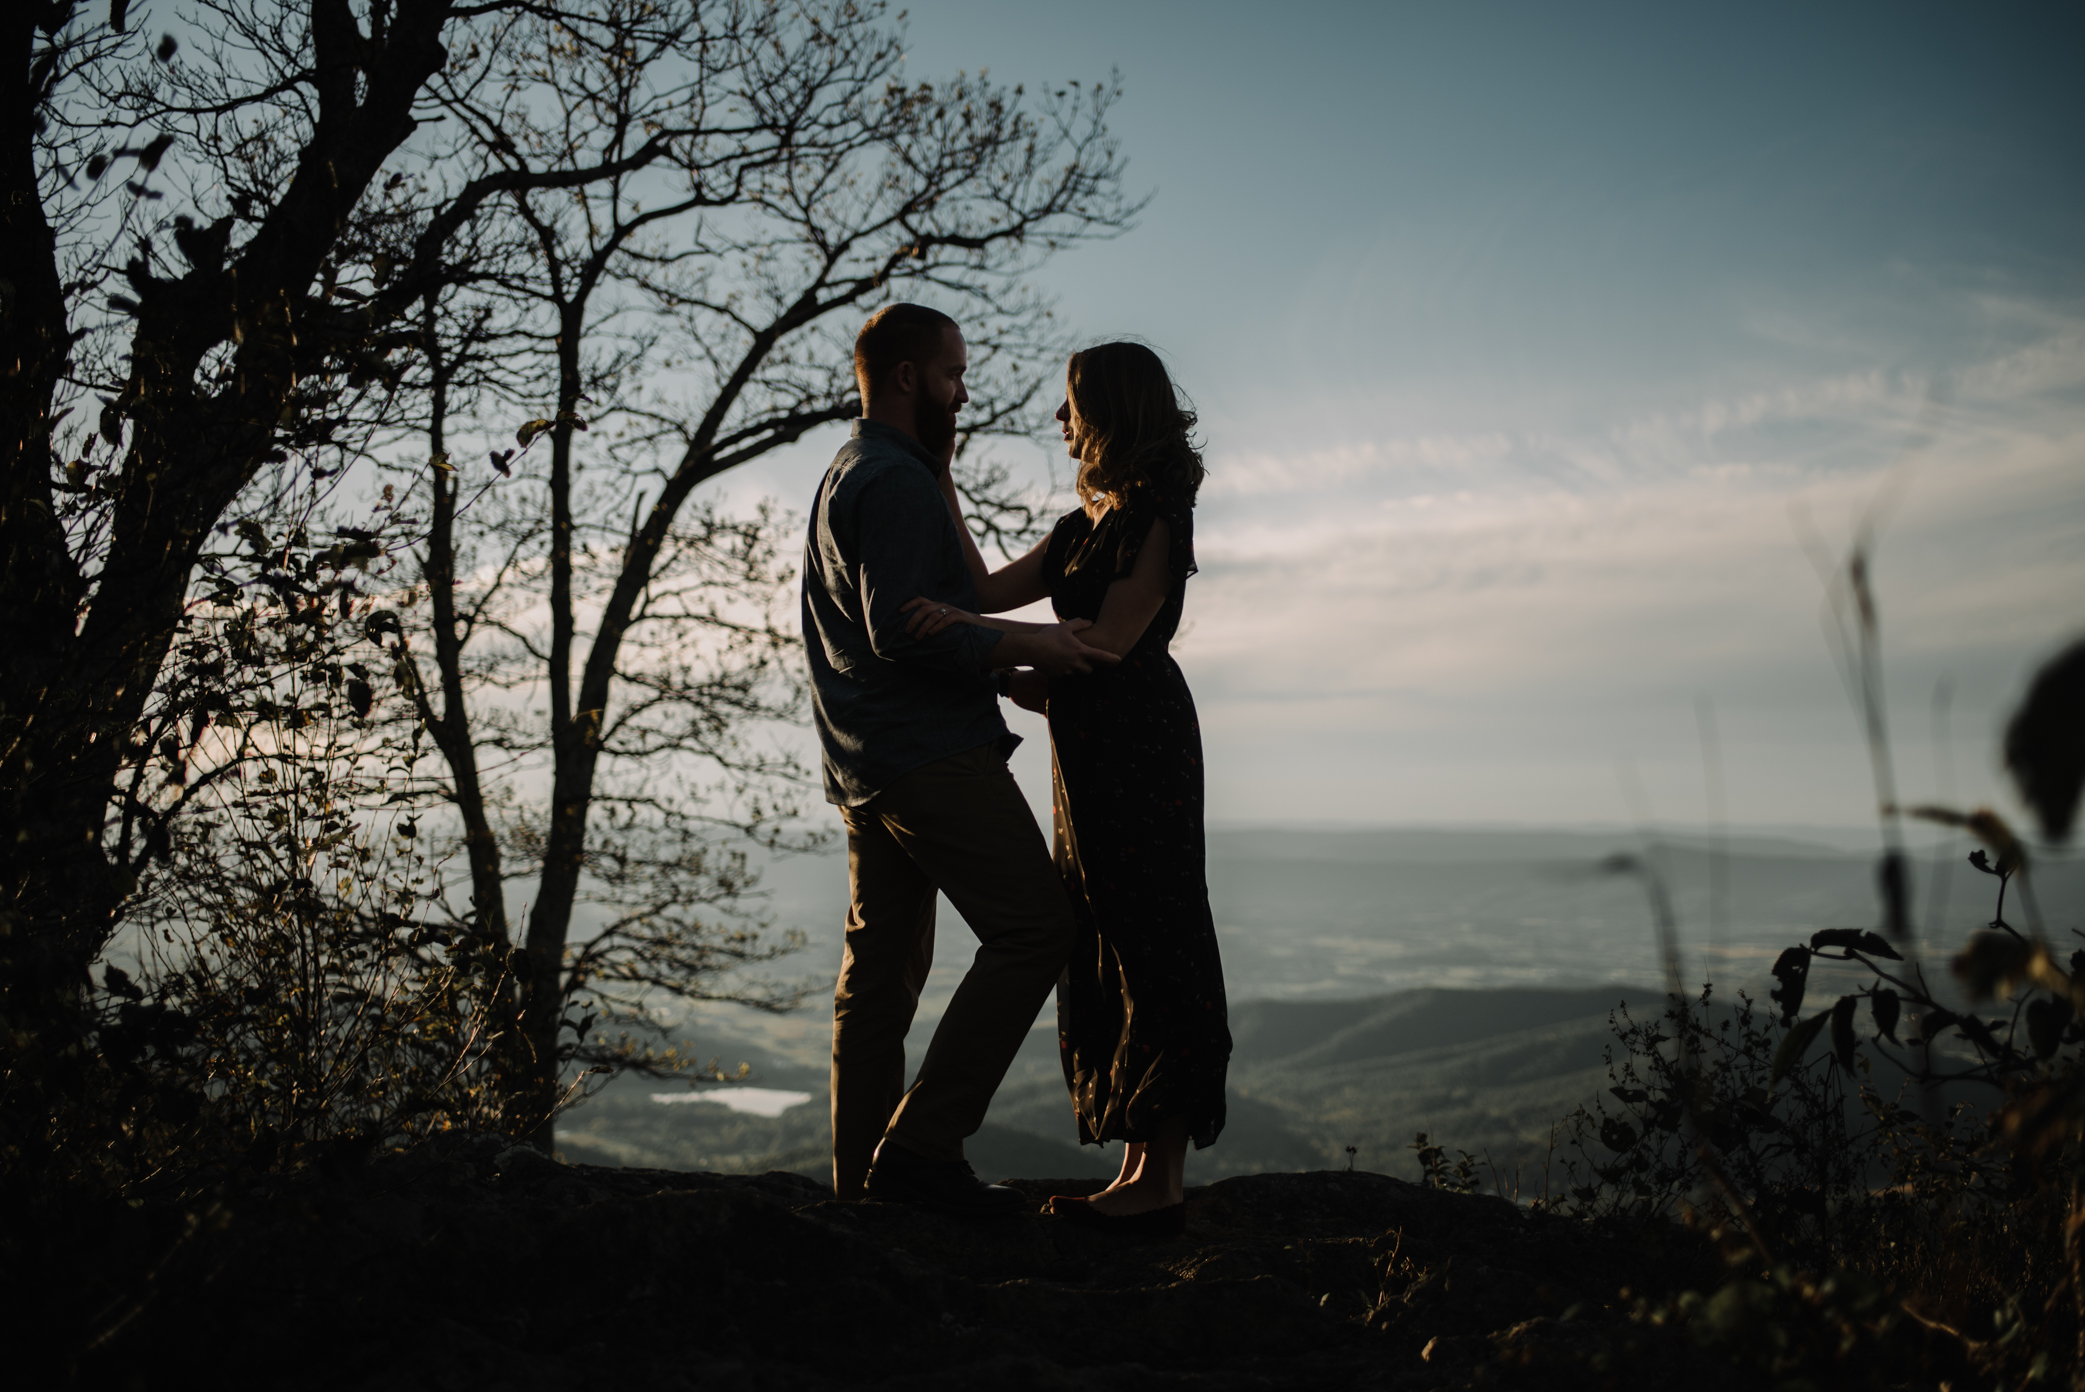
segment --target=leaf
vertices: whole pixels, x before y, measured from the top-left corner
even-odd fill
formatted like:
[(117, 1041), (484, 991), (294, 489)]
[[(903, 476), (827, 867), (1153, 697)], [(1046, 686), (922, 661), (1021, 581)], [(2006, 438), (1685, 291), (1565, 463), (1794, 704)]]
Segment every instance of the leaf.
[(535, 418), (524, 423), (516, 432), (517, 443), (524, 449), (528, 448), (541, 433), (552, 428), (553, 422), (547, 419)]
[(143, 991), (133, 983), (126, 972), (112, 964), (105, 967), (104, 980), (105, 989), (112, 995), (118, 995), (130, 1000), (143, 1000)]
[(2085, 1110), (2085, 1076), (2073, 1070), (2047, 1082), (2026, 1089), (2000, 1110), (1997, 1120), (2012, 1149), (2033, 1159), (2041, 1159), (2049, 1150), (2072, 1143), (2076, 1118)]
[(1605, 1117), (1601, 1124), (1600, 1137), (1603, 1144), (1616, 1153), (1626, 1152), (1636, 1144), (1638, 1136), (1633, 1127), (1616, 1117)]
[(1832, 1049), (1840, 1067), (1848, 1072), (1852, 1072), (1857, 1042), (1853, 1023), (1856, 1008), (1860, 998), (1857, 994), (1841, 997), (1830, 1012), (1830, 1028)]
[(1890, 1039), (1894, 1043), (1898, 1042), (1895, 1031), (1900, 1014), (1901, 1002), (1896, 992), (1888, 988), (1878, 988), (1870, 994), (1871, 1011), (1879, 1034)]
[(2003, 1027), (2005, 1022), (2000, 1019), (1989, 1023), (1972, 1015), (1960, 1017), (1956, 1022), (1957, 1028), (1962, 1035), (1981, 1047), (1987, 1054), (2000, 1055), (2008, 1051), (1998, 1041), (1993, 1026)]
[(2024, 799), (2034, 811), (2047, 837), (2059, 841), (2069, 838), (2085, 786), (2085, 642), (2079, 642), (2052, 660), (2036, 675), (2025, 700), (2007, 727), (2004, 749), (2006, 763)]
[(1771, 973), (1781, 984), (1768, 994), (1781, 1007), (1783, 1025), (1791, 1024), (1799, 1012), (1805, 992), (1811, 954), (1809, 949), (1795, 945), (1785, 950), (1777, 958)]
[(1776, 1051), (1770, 1073), (1769, 1090), (1783, 1077), (1800, 1065), (1809, 1048), (1830, 1021), (1832, 1012), (1821, 1012), (1790, 1030)]
[(2085, 1005), (2085, 981), (2079, 980), (2074, 959), (2071, 971), (2067, 972), (2058, 963), (2045, 943), (2037, 941), (2033, 945), (2024, 976), (2027, 983), (2049, 991), (2058, 998), (2067, 998), (2074, 1008)]
[(2009, 933), (1983, 932), (1972, 936), (1952, 964), (1953, 973), (1964, 983), (1973, 1000), (1984, 1000), (2010, 989), (2012, 984), (2028, 975), (2036, 946)]
[(1810, 946), (1813, 951), (1831, 947), (1860, 952), (1890, 960), (1902, 960), (1900, 955), (1881, 935), (1866, 930), (1842, 928), (1822, 930), (1812, 935)]
[(1988, 808), (1980, 808), (1968, 813), (1936, 805), (1921, 805), (1906, 809), (1912, 817), (1965, 830), (1985, 843), (1998, 857), (1995, 866), (1981, 850), (1973, 851), (1969, 858), (1971, 864), (1988, 874), (2011, 876), (2026, 865), (2026, 851), (2003, 818)]
[(350, 677), (346, 684), (346, 695), (351, 708), (357, 717), (367, 718), (373, 706), (373, 689), (367, 681), (359, 677)]
[(2037, 998), (2027, 1006), (2027, 1021), (2029, 1038), (2036, 1056), (2043, 1059), (2049, 1058), (2060, 1045), (2063, 1033), (2072, 1018), (2073, 1011), (2069, 1001)]
[(140, 149), (128, 152), (134, 155), (140, 168), (146, 171), (154, 171), (176, 139), (171, 133), (162, 133), (154, 138), (149, 144)]

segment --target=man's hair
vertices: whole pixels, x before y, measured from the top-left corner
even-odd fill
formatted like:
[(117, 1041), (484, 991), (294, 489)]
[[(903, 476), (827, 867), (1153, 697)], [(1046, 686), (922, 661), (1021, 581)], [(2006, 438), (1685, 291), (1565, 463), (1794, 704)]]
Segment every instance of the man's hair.
[(910, 303), (894, 303), (879, 310), (868, 319), (857, 337), (853, 361), (865, 410), (871, 394), (885, 383), (901, 362), (910, 362), (922, 367), (940, 352), (946, 330), (959, 328), (955, 320), (938, 310)]

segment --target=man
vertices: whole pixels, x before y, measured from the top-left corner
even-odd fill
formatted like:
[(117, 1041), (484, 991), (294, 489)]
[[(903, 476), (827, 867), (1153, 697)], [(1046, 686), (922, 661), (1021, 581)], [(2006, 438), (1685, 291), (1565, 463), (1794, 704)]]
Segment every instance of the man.
[[(1016, 741), (999, 714), (994, 669), (1025, 665), (1063, 674), (1118, 659), (1075, 638), (1084, 621), (1023, 635), (958, 624), (925, 639), (908, 636), (901, 605), (923, 594), (978, 608), (962, 540), (939, 485), (952, 457), (968, 353), (955, 321), (930, 308), (896, 303), (874, 314), (857, 337), (855, 364), (865, 412), (824, 477), (813, 506), (804, 572), (803, 617), (826, 794), (840, 808), (849, 840), (850, 906), (835, 1011), (831, 1084), (835, 1191), (842, 1201), (869, 1195), (965, 1213), (1000, 1212), (1023, 1202), (1017, 1191), (980, 1182), (964, 1159), (962, 1142), (980, 1127), (991, 1097), (1061, 971), (1073, 930), (1069, 906), (1032, 813), (1005, 764)], [(932, 961), (936, 889), (947, 894), (981, 944), (907, 1091), (904, 1040)]]

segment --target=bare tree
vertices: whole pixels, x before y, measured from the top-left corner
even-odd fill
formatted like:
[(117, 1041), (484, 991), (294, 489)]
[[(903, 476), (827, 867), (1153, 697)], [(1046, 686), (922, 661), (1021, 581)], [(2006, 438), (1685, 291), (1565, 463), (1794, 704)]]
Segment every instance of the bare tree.
[[(0, 668), (0, 910), (7, 914), (3, 1000), (11, 1049), (64, 1055), (77, 987), (113, 929), (142, 857), (165, 842), (164, 818), (126, 802), (156, 750), (138, 737), (210, 539), (266, 467), (290, 460), (324, 473), (352, 454), (358, 431), (387, 417), (413, 306), (457, 271), (451, 246), (493, 200), (525, 188), (569, 188), (645, 165), (700, 134), (671, 118), (618, 149), (614, 167), (487, 164), (478, 135), (442, 121), (460, 94), (491, 92), (514, 109), (532, 99), (494, 56), (517, 23), (550, 17), (600, 49), (750, 22), (759, 6), (668, 4), (619, 13), (512, 0), (465, 6), (439, 0), (398, 8), (388, 0), (202, 0), (181, 18), (182, 36), (133, 31), (128, 0), (91, 13), (75, 0), (30, 0), (0, 20), (10, 70), (0, 151), (0, 315), (11, 351), (0, 379), (0, 609), (9, 619), (10, 660)], [(17, 1115), (33, 1128), (44, 1103), (27, 1093)]]
[[(903, 85), (899, 37), (873, 13), (842, 6), (763, 11), (760, 24), (635, 53), (584, 44), (553, 19), (517, 25), (508, 51), (548, 57), (544, 98), (525, 112), (477, 113), (462, 92), (452, 106), (498, 168), (612, 167), (670, 111), (704, 132), (642, 168), (564, 191), (517, 187), (499, 205), (529, 243), (529, 256), (489, 286), (426, 302), (426, 457), (401, 472), (401, 486), (427, 490), (424, 626), (397, 638), (414, 721), (429, 730), (447, 766), (435, 792), (454, 806), (467, 855), (471, 924), (492, 961), (513, 961), (526, 1087), (513, 1093), (514, 1124), (547, 1146), (566, 1065), (643, 1066), (645, 1056), (591, 1028), (641, 1025), (659, 993), (789, 1005), (793, 992), (725, 971), (768, 960), (777, 949), (747, 912), (744, 837), (773, 843), (787, 826), (802, 772), (758, 737), (759, 725), (797, 712), (794, 600), (782, 590), (791, 550), (770, 513), (731, 519), (697, 496), (706, 480), (858, 412), (850, 339), (868, 309), (897, 294), (936, 297), (961, 315), (978, 357), (973, 432), (1026, 432), (1054, 343), (1046, 306), (1023, 287), (1027, 272), (1057, 248), (1123, 228), (1131, 214), (1105, 120), (1113, 89), (1067, 89), (1027, 111), (1021, 95), (966, 76), (941, 85)], [(988, 465), (967, 470), (982, 531), (1020, 530), (1036, 516)], [(504, 378), (456, 400), (450, 374), (486, 354), (480, 339), (494, 321), (512, 325)], [(543, 798), (503, 808), (486, 760), (541, 778)], [(484, 464), (452, 446), (472, 431), (501, 441)], [(508, 882), (526, 880), (527, 924), (510, 923)], [(591, 901), (605, 918), (596, 933), (576, 933), (575, 912)]]

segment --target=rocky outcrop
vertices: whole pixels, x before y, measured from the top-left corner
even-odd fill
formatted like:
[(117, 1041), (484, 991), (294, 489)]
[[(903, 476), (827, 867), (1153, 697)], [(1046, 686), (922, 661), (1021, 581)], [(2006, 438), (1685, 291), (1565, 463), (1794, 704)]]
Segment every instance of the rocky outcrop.
[(1677, 1340), (1626, 1321), (1617, 1296), (1622, 1286), (1712, 1282), (1701, 1249), (1676, 1231), (1595, 1227), (1368, 1173), (1244, 1175), (1191, 1191), (1185, 1237), (1137, 1243), (1069, 1226), (1039, 1212), (1048, 1192), (1089, 1192), (1094, 1183), (1019, 1182), (1039, 1211), (982, 1223), (880, 1203), (840, 1204), (800, 1175), (742, 1177), (563, 1165), (490, 1136), (427, 1145), (324, 1176), (304, 1175), (231, 1203), (165, 1265), (142, 1312), (79, 1369), (84, 1377), (146, 1388), (194, 1385), (320, 1389), (819, 1388), (1303, 1388), (1593, 1387), (1682, 1377), (1710, 1389), (1722, 1379)]

